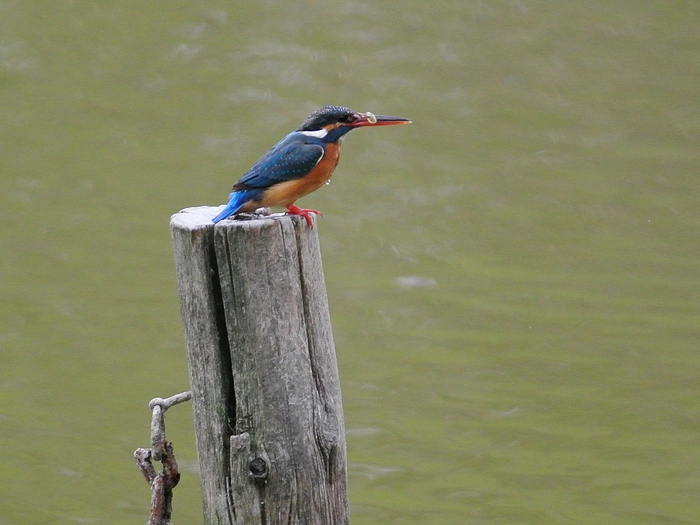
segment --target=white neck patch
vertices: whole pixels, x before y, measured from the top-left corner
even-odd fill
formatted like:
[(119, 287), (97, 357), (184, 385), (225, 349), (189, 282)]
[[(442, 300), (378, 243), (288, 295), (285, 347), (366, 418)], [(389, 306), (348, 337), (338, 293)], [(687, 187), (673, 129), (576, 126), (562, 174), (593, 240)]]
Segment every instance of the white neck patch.
[(328, 130), (322, 128), (322, 129), (314, 131), (301, 131), (300, 133), (307, 136), (321, 139), (328, 135)]

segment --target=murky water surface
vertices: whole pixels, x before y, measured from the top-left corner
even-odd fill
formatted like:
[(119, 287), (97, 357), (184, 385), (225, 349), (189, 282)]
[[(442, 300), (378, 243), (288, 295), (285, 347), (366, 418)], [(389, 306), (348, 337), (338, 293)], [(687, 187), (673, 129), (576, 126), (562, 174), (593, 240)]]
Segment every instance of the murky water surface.
[[(347, 423), (353, 524), (580, 523), (615, 524), (700, 523), (700, 360), (698, 349), (700, 330), (700, 178), (700, 7), (692, 2), (432, 1), (191, 2), (17, 1), (0, 1), (0, 457), (0, 523), (144, 523), (150, 494), (131, 461), (134, 448), (148, 445), (148, 399), (187, 390), (187, 372), (168, 229), (169, 215), (187, 206), (223, 203), (230, 186), (262, 153), (319, 105), (331, 103), (413, 118), (413, 126), (353, 132), (332, 183), (302, 202), (325, 212), (319, 226), (342, 380)], [(168, 431), (185, 472), (175, 495), (175, 523), (202, 523), (189, 407), (168, 411)]]

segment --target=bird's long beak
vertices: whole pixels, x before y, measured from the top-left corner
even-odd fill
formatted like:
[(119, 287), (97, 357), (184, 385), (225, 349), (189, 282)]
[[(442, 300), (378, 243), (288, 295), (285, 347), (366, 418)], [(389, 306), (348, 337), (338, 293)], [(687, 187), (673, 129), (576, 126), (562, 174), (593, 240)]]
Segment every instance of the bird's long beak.
[(413, 122), (405, 118), (382, 115), (375, 115), (369, 112), (364, 113), (360, 113), (361, 119), (355, 120), (352, 124), (353, 127), (375, 126), (383, 126), (405, 124), (409, 124)]

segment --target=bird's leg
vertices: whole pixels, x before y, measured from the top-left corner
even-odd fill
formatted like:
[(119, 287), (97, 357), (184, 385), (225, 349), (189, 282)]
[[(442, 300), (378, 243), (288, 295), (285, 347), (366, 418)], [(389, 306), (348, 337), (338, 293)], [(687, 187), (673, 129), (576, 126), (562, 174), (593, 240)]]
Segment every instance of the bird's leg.
[(311, 228), (313, 228), (313, 223), (310, 215), (311, 213), (323, 216), (318, 210), (310, 209), (306, 209), (300, 208), (292, 204), (287, 207), (288, 214), (293, 215), (300, 215), (304, 217)]

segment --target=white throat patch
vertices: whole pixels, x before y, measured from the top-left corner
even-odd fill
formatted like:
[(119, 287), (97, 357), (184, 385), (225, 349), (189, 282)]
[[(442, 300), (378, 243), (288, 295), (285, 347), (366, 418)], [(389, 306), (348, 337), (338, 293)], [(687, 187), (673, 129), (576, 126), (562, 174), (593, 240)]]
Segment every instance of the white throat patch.
[(321, 130), (311, 131), (305, 131), (299, 132), (302, 134), (311, 137), (313, 137), (321, 139), (325, 137), (328, 133), (329, 132), (325, 129), (319, 129)]

